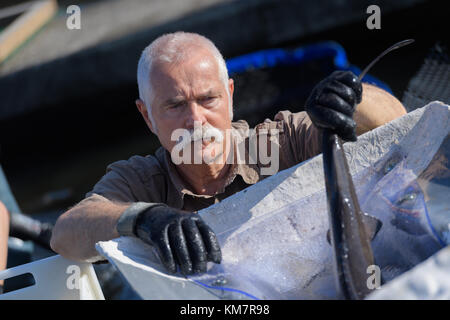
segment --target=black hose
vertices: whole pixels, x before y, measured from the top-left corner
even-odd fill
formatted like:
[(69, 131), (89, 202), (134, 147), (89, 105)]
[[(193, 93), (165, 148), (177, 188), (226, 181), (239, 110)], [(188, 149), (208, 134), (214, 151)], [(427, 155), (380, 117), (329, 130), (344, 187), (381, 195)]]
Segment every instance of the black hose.
[(34, 219), (29, 216), (16, 212), (12, 212), (10, 220), (10, 231), (9, 235), (23, 240), (30, 240), (36, 243), (49, 250), (52, 250), (50, 246), (50, 242), (52, 231), (53, 225), (49, 223), (45, 223), (38, 220)]

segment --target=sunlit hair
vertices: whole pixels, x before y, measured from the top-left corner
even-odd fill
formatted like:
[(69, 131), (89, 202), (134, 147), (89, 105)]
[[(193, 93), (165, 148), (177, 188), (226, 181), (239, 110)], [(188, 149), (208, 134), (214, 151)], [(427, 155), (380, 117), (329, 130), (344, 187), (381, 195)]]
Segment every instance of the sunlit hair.
[(137, 78), (140, 98), (145, 104), (148, 111), (149, 118), (154, 128), (156, 128), (151, 112), (150, 98), (152, 93), (150, 78), (152, 66), (158, 63), (177, 63), (183, 61), (192, 50), (196, 48), (207, 48), (215, 58), (218, 64), (219, 76), (225, 86), (228, 94), (230, 118), (233, 119), (233, 110), (230, 92), (228, 86), (228, 73), (225, 61), (222, 55), (213, 42), (205, 37), (194, 33), (178, 32), (163, 35), (154, 40), (151, 44), (144, 49), (138, 63)]

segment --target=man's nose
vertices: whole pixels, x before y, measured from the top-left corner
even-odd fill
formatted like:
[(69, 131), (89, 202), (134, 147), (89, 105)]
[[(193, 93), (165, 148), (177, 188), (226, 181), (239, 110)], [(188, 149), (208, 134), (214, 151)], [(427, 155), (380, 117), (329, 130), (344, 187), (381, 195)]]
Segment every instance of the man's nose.
[(197, 122), (201, 124), (202, 126), (207, 122), (206, 119), (205, 115), (204, 115), (202, 106), (201, 106), (195, 102), (189, 102), (187, 110), (186, 118), (186, 122), (185, 124), (187, 129), (195, 128), (194, 127), (194, 123)]

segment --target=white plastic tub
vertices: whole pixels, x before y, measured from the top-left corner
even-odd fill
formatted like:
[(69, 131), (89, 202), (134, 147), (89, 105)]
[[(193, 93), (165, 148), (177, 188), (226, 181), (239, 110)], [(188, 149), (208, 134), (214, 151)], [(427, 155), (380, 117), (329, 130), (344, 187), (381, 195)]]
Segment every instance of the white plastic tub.
[(0, 294), (0, 300), (104, 300), (103, 293), (94, 270), (92, 264), (88, 263), (81, 263), (69, 260), (59, 255), (55, 255), (48, 258), (17, 266), (6, 270), (0, 271), (0, 280), (2, 280), (29, 273), (34, 277), (35, 284), (24, 288), (2, 294)]

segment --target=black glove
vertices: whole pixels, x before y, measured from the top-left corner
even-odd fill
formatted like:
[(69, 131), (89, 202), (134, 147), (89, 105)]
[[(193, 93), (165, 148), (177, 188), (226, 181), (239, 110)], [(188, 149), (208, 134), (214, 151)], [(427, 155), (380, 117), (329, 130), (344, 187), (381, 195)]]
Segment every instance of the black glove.
[(200, 217), (198, 214), (172, 208), (165, 205), (159, 205), (150, 208), (140, 213), (136, 219), (135, 230), (135, 235), (145, 242), (155, 247), (164, 266), (172, 273), (176, 272), (176, 265), (179, 265), (182, 273), (187, 274), (206, 272), (207, 261), (211, 261), (217, 263), (221, 263), (221, 251), (218, 242), (214, 233)]
[(356, 124), (352, 117), (357, 104), (361, 102), (362, 96), (362, 84), (352, 72), (348, 71), (336, 71), (316, 85), (311, 94), (307, 100), (305, 109), (315, 126), (324, 129), (328, 129), (340, 136), (343, 140), (356, 141)]

